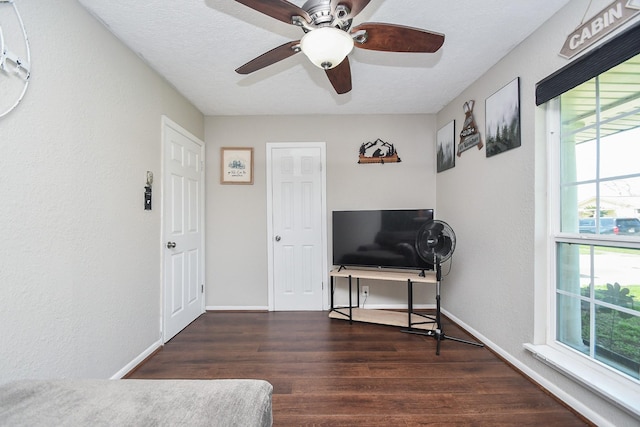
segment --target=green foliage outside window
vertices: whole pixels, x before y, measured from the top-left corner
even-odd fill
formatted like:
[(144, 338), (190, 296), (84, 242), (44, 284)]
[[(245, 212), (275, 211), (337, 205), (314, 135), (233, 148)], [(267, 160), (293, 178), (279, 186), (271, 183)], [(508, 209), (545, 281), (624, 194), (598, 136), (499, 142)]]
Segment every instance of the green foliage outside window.
[[(615, 365), (621, 370), (637, 378), (640, 365), (640, 304), (634, 302), (635, 297), (631, 289), (640, 289), (640, 285), (625, 288), (617, 282), (613, 284), (607, 283), (605, 287), (599, 287), (594, 290), (595, 300), (638, 311), (638, 315), (628, 313), (612, 308), (596, 304), (595, 310), (596, 314), (595, 318), (596, 358), (603, 359), (606, 363)], [(590, 321), (590, 305), (587, 301), (582, 303), (582, 336), (585, 346), (589, 344), (591, 328)], [(585, 297), (589, 297), (589, 286), (581, 287), (581, 294)]]

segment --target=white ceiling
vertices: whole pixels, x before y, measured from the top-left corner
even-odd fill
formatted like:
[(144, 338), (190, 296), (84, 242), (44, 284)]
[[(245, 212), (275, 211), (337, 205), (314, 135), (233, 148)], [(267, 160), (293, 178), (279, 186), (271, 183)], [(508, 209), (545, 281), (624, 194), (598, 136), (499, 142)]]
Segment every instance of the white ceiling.
[[(435, 54), (389, 53), (355, 49), (350, 55), (353, 89), (347, 94), (337, 95), (322, 70), (314, 66), (300, 53), (249, 75), (238, 75), (234, 70), (255, 57), (288, 41), (300, 39), (303, 34), (301, 29), (269, 17), (232, 0), (77, 0), (185, 96), (205, 115), (358, 114), (389, 114), (436, 113), (453, 99), (570, 0), (515, 1), (511, 0), (373, 0), (353, 21), (353, 26), (365, 22), (384, 22), (420, 28), (445, 34), (445, 44)], [(302, 6), (305, 0), (291, 0), (295, 5)]]

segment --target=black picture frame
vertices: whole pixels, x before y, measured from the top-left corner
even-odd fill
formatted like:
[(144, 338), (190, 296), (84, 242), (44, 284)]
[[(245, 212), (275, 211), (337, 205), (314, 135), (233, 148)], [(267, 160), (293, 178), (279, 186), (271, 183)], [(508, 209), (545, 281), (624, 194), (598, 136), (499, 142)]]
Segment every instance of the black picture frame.
[(485, 100), (485, 106), (486, 113), (485, 124), (486, 157), (491, 157), (504, 152), (521, 146), (520, 91), (520, 79), (517, 77)]
[(437, 172), (439, 173), (452, 168), (455, 167), (455, 120), (452, 120), (437, 131), (436, 140), (436, 148)]

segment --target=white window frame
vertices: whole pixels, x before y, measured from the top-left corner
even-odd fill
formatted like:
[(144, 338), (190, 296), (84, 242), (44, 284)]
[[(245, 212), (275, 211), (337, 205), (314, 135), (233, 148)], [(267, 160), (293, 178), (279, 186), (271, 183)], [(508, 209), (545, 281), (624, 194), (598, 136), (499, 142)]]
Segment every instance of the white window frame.
[[(559, 99), (553, 99), (545, 104), (546, 114), (547, 194), (547, 239), (546, 252), (547, 280), (539, 285), (546, 287), (536, 294), (545, 296), (545, 311), (539, 310), (536, 315), (536, 343), (523, 345), (538, 359), (623, 409), (630, 414), (640, 419), (640, 382), (556, 340), (556, 311), (557, 267), (556, 248), (558, 242), (581, 244), (588, 244), (596, 239), (604, 244), (615, 242), (602, 236), (590, 237), (588, 242), (573, 234), (561, 233), (560, 228), (560, 109)], [(615, 240), (616, 246), (628, 246), (623, 242)], [(638, 247), (636, 243), (630, 247)]]

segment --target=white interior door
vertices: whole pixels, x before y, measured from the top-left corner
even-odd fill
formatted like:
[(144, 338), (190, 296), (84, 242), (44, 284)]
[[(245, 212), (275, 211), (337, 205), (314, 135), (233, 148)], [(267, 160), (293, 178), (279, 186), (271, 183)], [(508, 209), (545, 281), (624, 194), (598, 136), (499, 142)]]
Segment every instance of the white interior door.
[(163, 232), (163, 339), (165, 343), (169, 340), (204, 312), (204, 143), (170, 120), (163, 117)]
[(281, 311), (292, 310), (323, 310), (327, 305), (327, 292), (323, 292), (327, 278), (326, 252), (325, 177), (324, 171), (325, 147), (323, 143), (278, 144), (273, 143), (267, 145), (269, 220), (269, 270), (270, 282), (269, 305), (271, 310)]

